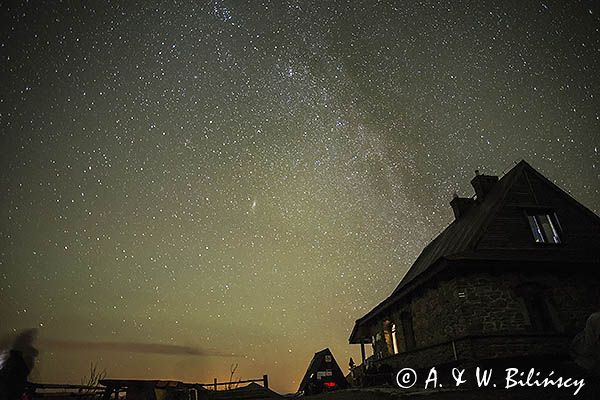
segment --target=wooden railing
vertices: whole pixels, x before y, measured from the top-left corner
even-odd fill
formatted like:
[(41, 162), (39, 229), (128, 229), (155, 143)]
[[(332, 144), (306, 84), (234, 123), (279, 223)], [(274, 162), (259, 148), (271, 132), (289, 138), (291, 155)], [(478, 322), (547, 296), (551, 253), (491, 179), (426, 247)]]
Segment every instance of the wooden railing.
[[(104, 394), (104, 398), (110, 398), (112, 394), (121, 392), (126, 387), (130, 385), (127, 380), (115, 380), (116, 383), (108, 383), (102, 382), (103, 386), (92, 386), (69, 384), (55, 384), (33, 383), (28, 383), (27, 388), (31, 394), (42, 393), (38, 391), (62, 391), (69, 394), (79, 396), (94, 396)], [(263, 375), (262, 378), (223, 382), (218, 382), (216, 377), (212, 383), (190, 383), (176, 382), (178, 388), (197, 389), (201, 387), (206, 389), (218, 391), (218, 390), (226, 390), (236, 388), (239, 384), (250, 383), (260, 383), (265, 388), (269, 387), (268, 375)], [(114, 398), (118, 398), (117, 394)], [(219, 388), (224, 386), (224, 389)]]

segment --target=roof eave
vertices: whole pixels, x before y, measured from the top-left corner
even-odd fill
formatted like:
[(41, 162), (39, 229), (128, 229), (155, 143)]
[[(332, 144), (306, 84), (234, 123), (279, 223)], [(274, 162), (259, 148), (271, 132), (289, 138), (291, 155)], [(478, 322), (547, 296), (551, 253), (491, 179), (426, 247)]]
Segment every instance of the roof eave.
[[(428, 271), (411, 282), (399, 292), (394, 292), (362, 317), (356, 321), (349, 339), (349, 344), (359, 344), (360, 340), (358, 336), (358, 329), (374, 318), (382, 313), (391, 306), (414, 290), (434, 277), (438, 272), (444, 268), (446, 257), (441, 257), (432, 264)], [(367, 342), (364, 339), (363, 342)]]

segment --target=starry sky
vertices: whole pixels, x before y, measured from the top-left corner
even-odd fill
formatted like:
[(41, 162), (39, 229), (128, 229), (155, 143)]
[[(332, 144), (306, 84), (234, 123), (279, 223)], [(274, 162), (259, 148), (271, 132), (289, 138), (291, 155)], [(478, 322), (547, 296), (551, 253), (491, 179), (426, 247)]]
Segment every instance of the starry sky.
[(359, 347), (347, 345), (353, 322), (390, 294), (423, 247), (452, 220), (451, 194), (472, 195), (469, 183), (476, 168), (487, 174), (502, 174), (523, 158), (593, 211), (600, 212), (600, 7), (592, 1), (238, 1), (219, 0), (164, 3), (135, 2), (3, 2), (0, 44), (1, 223), (0, 228), (0, 335), (13, 335), (26, 328), (37, 328), (39, 356), (32, 381), (79, 383), (93, 361), (115, 378), (157, 378), (199, 382), (229, 379), (231, 364), (239, 364), (235, 377), (247, 379), (269, 374), (271, 386), (280, 392), (295, 391), (314, 352), (329, 346), (345, 371), (350, 356), (359, 361)]

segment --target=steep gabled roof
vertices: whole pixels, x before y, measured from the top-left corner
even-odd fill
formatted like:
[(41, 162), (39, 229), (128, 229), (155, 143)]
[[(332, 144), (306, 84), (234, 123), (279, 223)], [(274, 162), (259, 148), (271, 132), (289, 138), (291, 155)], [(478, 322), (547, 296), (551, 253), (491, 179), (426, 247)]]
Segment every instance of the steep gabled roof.
[(390, 296), (357, 321), (350, 337), (350, 343), (358, 343), (357, 331), (360, 326), (377, 315), (400, 298), (411, 284), (415, 284), (420, 278), (424, 278), (431, 269), (442, 259), (489, 259), (493, 260), (510, 259), (522, 259), (535, 253), (535, 257), (545, 256), (534, 251), (525, 251), (521, 249), (512, 249), (497, 251), (493, 249), (477, 249), (478, 244), (489, 225), (494, 219), (500, 209), (504, 206), (506, 198), (516, 181), (526, 174), (542, 181), (544, 185), (559, 193), (570, 205), (579, 209), (592, 221), (600, 227), (600, 218), (533, 168), (526, 162), (522, 160), (498, 181), (490, 190), (483, 199), (479, 199), (465, 212), (448, 226), (424, 248), (402, 280)]

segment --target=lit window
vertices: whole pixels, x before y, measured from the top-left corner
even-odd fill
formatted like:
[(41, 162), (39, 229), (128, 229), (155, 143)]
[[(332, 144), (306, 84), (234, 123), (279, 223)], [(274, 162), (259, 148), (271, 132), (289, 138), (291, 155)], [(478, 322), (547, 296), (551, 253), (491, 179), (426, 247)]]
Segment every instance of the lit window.
[(531, 230), (533, 234), (534, 238), (537, 243), (552, 243), (557, 244), (562, 242), (559, 235), (559, 225), (555, 213), (542, 213), (528, 212), (527, 216)]
[(392, 323), (391, 328), (391, 333), (393, 346), (393, 350), (394, 354), (398, 354), (399, 350), (398, 351), (397, 332), (396, 324)]

